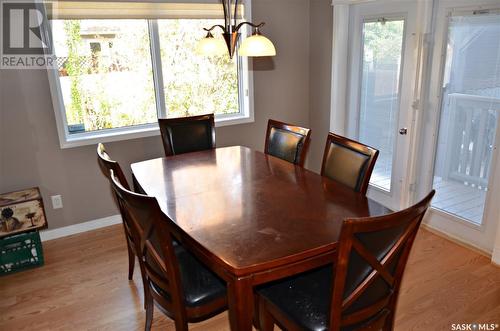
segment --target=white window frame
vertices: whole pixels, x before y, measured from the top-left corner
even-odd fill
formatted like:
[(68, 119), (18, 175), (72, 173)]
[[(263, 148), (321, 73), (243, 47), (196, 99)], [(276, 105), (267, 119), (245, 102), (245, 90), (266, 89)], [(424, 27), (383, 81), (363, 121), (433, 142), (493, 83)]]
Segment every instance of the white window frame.
[[(109, 142), (120, 141), (161, 135), (158, 123), (143, 124), (139, 125), (78, 133), (69, 134), (66, 112), (57, 68), (48, 68), (47, 73), (54, 111), (60, 146), (63, 149)], [(239, 113), (215, 115), (215, 126), (220, 127), (254, 122), (254, 95), (253, 72), (249, 58), (236, 56), (238, 71), (238, 87)], [(163, 74), (161, 67), (160, 45), (157, 19), (148, 19), (151, 55), (152, 59), (153, 78), (155, 93), (155, 100), (158, 117), (166, 117), (167, 113), (163, 89), (158, 87), (163, 86)], [(251, 0), (246, 0), (245, 5), (245, 20), (251, 20)], [(52, 35), (49, 24), (44, 27), (44, 35), (49, 35), (52, 45)], [(241, 31), (243, 37), (249, 33), (248, 28)]]

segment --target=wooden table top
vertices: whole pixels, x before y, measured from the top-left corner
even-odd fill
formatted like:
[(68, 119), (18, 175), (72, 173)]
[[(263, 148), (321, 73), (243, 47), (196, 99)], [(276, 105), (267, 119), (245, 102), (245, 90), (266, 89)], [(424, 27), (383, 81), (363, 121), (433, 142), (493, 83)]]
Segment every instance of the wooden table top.
[(164, 213), (178, 225), (180, 229), (203, 249), (212, 258), (236, 275), (243, 275), (290, 263), (333, 250), (336, 246), (343, 218), (382, 215), (390, 212), (387, 208), (355, 192), (349, 188), (305, 169), (269, 155), (240, 146), (235, 146), (150, 160), (132, 164), (133, 175), (147, 195), (156, 197)]

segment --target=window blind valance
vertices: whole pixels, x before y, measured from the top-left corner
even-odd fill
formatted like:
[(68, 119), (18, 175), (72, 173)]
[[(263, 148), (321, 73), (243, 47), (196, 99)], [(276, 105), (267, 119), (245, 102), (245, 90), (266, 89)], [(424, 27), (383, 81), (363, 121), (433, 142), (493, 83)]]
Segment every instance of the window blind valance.
[[(49, 19), (176, 19), (180, 18), (189, 19), (221, 19), (224, 17), (221, 2), (214, 0), (197, 0), (193, 1), (186, 0), (182, 1), (159, 2), (153, 1), (148, 2), (126, 1), (57, 1), (47, 2), (51, 5), (47, 7), (47, 15)], [(244, 5), (238, 5), (238, 19), (244, 18)]]

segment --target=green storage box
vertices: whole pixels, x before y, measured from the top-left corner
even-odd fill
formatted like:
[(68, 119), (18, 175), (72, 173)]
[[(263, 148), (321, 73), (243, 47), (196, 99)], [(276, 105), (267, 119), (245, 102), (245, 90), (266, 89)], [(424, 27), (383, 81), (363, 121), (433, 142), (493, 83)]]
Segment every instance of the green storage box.
[(36, 267), (44, 265), (43, 250), (39, 233), (38, 231), (34, 231), (7, 237), (0, 239), (0, 276)]

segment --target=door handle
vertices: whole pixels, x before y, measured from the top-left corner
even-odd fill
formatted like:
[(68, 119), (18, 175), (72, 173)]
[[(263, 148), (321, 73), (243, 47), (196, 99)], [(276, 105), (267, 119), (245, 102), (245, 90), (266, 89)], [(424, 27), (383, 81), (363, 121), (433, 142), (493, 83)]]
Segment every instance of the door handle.
[(399, 134), (402, 135), (407, 135), (408, 131), (408, 129), (406, 128), (402, 128), (399, 130)]

